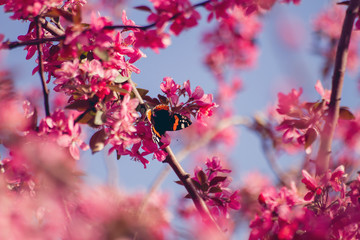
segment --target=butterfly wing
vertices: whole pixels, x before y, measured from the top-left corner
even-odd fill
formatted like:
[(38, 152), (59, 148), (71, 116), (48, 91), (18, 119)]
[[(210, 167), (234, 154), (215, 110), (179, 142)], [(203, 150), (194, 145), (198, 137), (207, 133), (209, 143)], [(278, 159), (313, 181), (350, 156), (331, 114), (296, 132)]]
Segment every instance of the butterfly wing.
[(167, 130), (168, 131), (175, 131), (183, 129), (189, 127), (192, 123), (189, 118), (183, 115), (177, 113), (173, 113), (170, 119), (171, 123), (170, 127), (172, 128)]
[(161, 138), (165, 133), (167, 131), (175, 131), (183, 129), (191, 125), (192, 123), (189, 118), (185, 116), (178, 113), (173, 113), (169, 111), (169, 106), (162, 104), (155, 106), (152, 110), (149, 109), (146, 114), (148, 119), (151, 124), (151, 129), (153, 137), (153, 141), (156, 143), (160, 142)]

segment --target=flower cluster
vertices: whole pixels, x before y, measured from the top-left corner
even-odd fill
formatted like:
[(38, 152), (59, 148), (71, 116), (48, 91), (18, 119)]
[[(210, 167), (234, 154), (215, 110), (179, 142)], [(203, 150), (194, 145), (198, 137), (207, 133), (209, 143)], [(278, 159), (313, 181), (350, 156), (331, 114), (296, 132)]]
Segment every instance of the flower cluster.
[(261, 193), (258, 199), (262, 209), (260, 214), (256, 216), (249, 226), (252, 228), (250, 239), (354, 239), (358, 238), (360, 234), (358, 227), (360, 221), (356, 214), (359, 209), (359, 177), (355, 180), (350, 182), (347, 189), (345, 184), (346, 178), (344, 166), (340, 166), (332, 172), (328, 171), (324, 176), (314, 178), (304, 169), (302, 180), (309, 192), (304, 197), (305, 201), (299, 198), (299, 194), (295, 188), (291, 189), (283, 188), (278, 192), (273, 188), (270, 188)]
[(21, 19), (25, 20), (32, 19), (39, 15), (41, 11), (45, 12), (50, 10), (53, 7), (62, 4), (63, 0), (44, 0), (24, 1), (26, 2), (19, 0), (1, 0), (0, 5), (4, 5), (4, 10), (7, 12), (13, 12), (12, 19)]
[[(135, 41), (134, 45), (137, 47), (146, 47), (158, 52), (158, 48), (165, 48), (170, 45), (171, 41), (170, 38), (170, 34), (166, 32), (166, 28), (169, 22), (170, 24), (170, 33), (178, 35), (185, 30), (196, 26), (201, 15), (194, 9), (188, 0), (173, 0), (169, 1), (155, 0), (151, 0), (154, 10), (147, 6), (138, 6), (137, 9), (145, 11), (149, 13), (149, 15), (147, 19), (151, 26), (155, 26), (155, 29), (147, 29), (135, 28), (131, 28)], [(135, 22), (128, 20), (123, 23), (129, 26), (135, 26)]]
[(56, 239), (60, 238), (75, 239), (104, 239), (110, 236), (114, 238), (125, 238), (136, 235), (142, 239), (164, 239), (169, 230), (169, 214), (166, 210), (167, 198), (166, 194), (157, 194), (144, 208), (145, 214), (139, 215), (139, 209), (143, 207), (144, 195), (138, 193), (130, 195), (117, 189), (103, 186), (89, 187), (77, 176), (79, 173), (75, 165), (71, 165), (67, 158), (67, 154), (50, 142), (40, 141), (18, 145), (15, 155), (10, 159), (1, 159), (0, 170), (0, 200), (4, 208), (2, 212), (3, 220), (0, 225), (7, 231), (1, 231), (0, 238), (5, 239), (13, 238), (22, 239), (32, 238), (41, 239)]
[(75, 160), (79, 160), (80, 156), (79, 148), (85, 151), (90, 147), (80, 138), (81, 131), (80, 124), (74, 123), (74, 119), (73, 115), (67, 117), (63, 111), (57, 109), (52, 115), (41, 120), (39, 124), (39, 135), (45, 135), (53, 137), (54, 141), (56, 141), (59, 145), (63, 147), (68, 148), (71, 155)]
[(198, 21), (201, 15), (192, 7), (191, 3), (187, 0), (172, 0), (168, 1), (156, 0), (151, 0), (152, 3), (155, 9), (155, 12), (151, 12), (147, 20), (151, 23), (155, 23), (158, 29), (163, 29), (170, 20), (174, 20), (173, 21), (170, 26), (170, 31), (176, 35), (178, 35), (184, 30), (196, 26)]
[(299, 227), (299, 223), (305, 222), (305, 213), (304, 208), (300, 205), (301, 201), (297, 195), (295, 190), (288, 189), (284, 187), (278, 191), (274, 188), (269, 188), (260, 194), (258, 200), (262, 207), (260, 215), (256, 215), (250, 224), (251, 232), (249, 239), (294, 239), (292, 238)]
[(221, 77), (225, 67), (229, 66), (232, 68), (240, 68), (240, 69), (252, 67), (256, 62), (258, 54), (258, 50), (254, 40), (257, 36), (261, 28), (261, 26), (255, 14), (247, 15), (245, 11), (242, 7), (236, 7), (227, 13), (228, 17), (221, 20), (215, 29), (205, 35), (203, 39), (204, 43), (208, 46), (210, 50), (205, 59), (206, 64), (216, 76)]
[[(212, 116), (213, 110), (218, 105), (213, 102), (213, 98), (212, 94), (205, 94), (203, 89), (199, 85), (192, 91), (189, 80), (183, 83), (183, 85), (176, 84), (174, 80), (170, 77), (165, 77), (160, 85), (160, 88), (166, 97), (160, 96), (159, 95), (159, 99), (149, 98), (145, 98), (150, 106), (154, 106), (160, 104), (170, 104), (171, 109), (175, 112), (180, 113), (184, 115), (189, 117), (190, 115), (196, 118), (200, 122), (204, 121), (204, 118)], [(186, 101), (182, 101), (182, 97), (187, 98)]]
[[(150, 162), (144, 157), (153, 153), (153, 157), (161, 161), (165, 160), (167, 154), (162, 150), (166, 145), (160, 148), (153, 142), (150, 127), (150, 123), (141, 116), (137, 111), (139, 102), (136, 98), (131, 98), (128, 93), (121, 97), (121, 101), (111, 101), (104, 105), (96, 104), (95, 108), (100, 108), (94, 118), (94, 124), (97, 124), (101, 129), (96, 132), (92, 137), (90, 141), (90, 146), (93, 152), (100, 151), (107, 144), (113, 145), (108, 152), (116, 151), (118, 156), (124, 155), (128, 155), (135, 160), (139, 161), (145, 166)], [(170, 77), (166, 77), (160, 87), (165, 96), (159, 96), (159, 100), (145, 95), (146, 105), (153, 107), (158, 104), (170, 104), (172, 111), (188, 116), (193, 115), (199, 122), (203, 121), (205, 117), (211, 116), (212, 110), (216, 105), (212, 100), (212, 94), (205, 94), (201, 88), (197, 86), (193, 92), (190, 87), (190, 81), (186, 81), (182, 87), (178, 84)], [(184, 103), (180, 99), (186, 95), (187, 99)]]
[(302, 104), (299, 100), (299, 98), (302, 93), (301, 87), (299, 91), (292, 89), (291, 93), (286, 95), (282, 93), (278, 93), (278, 99), (279, 103), (278, 106), (277, 111), (280, 115), (285, 116), (283, 120), (276, 129), (279, 131), (284, 131), (283, 136), (283, 140), (286, 144), (291, 142), (296, 145), (305, 146), (307, 149), (315, 141), (318, 135), (319, 129), (321, 129), (322, 120), (324, 113), (326, 105), (325, 99), (319, 102), (311, 103), (303, 102)]
[[(134, 7), (147, 13), (148, 25), (140, 26), (128, 17), (125, 11), (119, 11), (122, 23), (118, 24), (108, 18), (92, 13), (88, 22), (82, 21), (87, 17), (83, 13), (89, 10), (85, 0), (0, 0), (4, 10), (12, 14), (11, 18), (29, 22), (28, 31), (14, 42), (4, 41), (5, 36), (0, 33), (0, 49), (11, 49), (24, 45), (28, 60), (38, 55), (33, 73), (40, 73), (45, 111), (37, 106), (38, 92), (28, 101), (18, 100), (24, 98), (14, 94), (11, 78), (5, 71), (0, 70), (0, 202), (2, 206), (0, 239), (167, 239), (180, 231), (170, 232), (170, 217), (166, 210), (168, 197), (161, 194), (154, 194), (149, 197), (142, 194), (130, 195), (115, 188), (86, 185), (75, 160), (80, 159), (80, 150), (92, 149), (93, 154), (109, 146), (109, 153), (116, 153), (117, 157), (127, 156), (147, 167), (149, 156), (171, 164), (175, 172), (186, 178), (193, 191), (185, 196), (196, 199), (189, 212), (177, 206), (183, 217), (188, 213), (187, 223), (193, 228), (187, 233), (194, 235), (194, 239), (218, 239), (231, 238), (239, 219), (252, 219), (250, 239), (360, 239), (360, 174), (352, 182), (348, 176), (356, 169), (360, 143), (360, 125), (348, 108), (335, 106), (340, 116), (336, 129), (333, 147), (327, 146), (331, 159), (317, 175), (311, 175), (312, 155), (308, 154), (303, 165), (302, 178), (298, 175), (298, 185), (287, 180), (296, 175), (284, 173), (275, 165), (277, 155), (266, 152), (270, 148), (276, 149), (278, 145), (302, 147), (309, 153), (316, 140), (326, 138), (326, 126), (331, 123), (333, 96), (318, 81), (315, 87), (322, 99), (313, 103), (301, 101), (302, 89), (292, 89), (289, 94), (279, 93), (277, 109), (272, 112), (278, 121), (276, 128), (258, 119), (252, 120), (234, 115), (233, 101), (241, 86), (241, 81), (236, 78), (228, 82), (225, 78), (233, 74), (227, 71), (249, 68), (256, 64), (258, 53), (257, 39), (262, 28), (260, 16), (273, 7), (276, 2), (299, 4), (302, 0), (207, 0), (194, 5), (188, 0), (149, 0), (151, 6)], [(170, 77), (165, 77), (160, 85), (161, 95), (151, 97), (147, 90), (138, 88), (131, 77), (141, 72), (136, 63), (146, 56), (140, 48), (149, 48), (156, 52), (170, 45), (170, 35), (177, 36), (199, 24), (200, 16), (199, 7), (203, 7), (210, 21), (215, 19), (216, 28), (202, 38), (208, 50), (204, 61), (217, 79), (217, 102), (223, 106), (217, 109), (212, 94), (206, 94), (199, 85), (192, 90), (189, 80), (180, 85)], [(234, 125), (243, 125), (258, 132), (265, 139), (271, 139), (273, 144), (262, 143), (270, 162), (282, 185), (274, 188), (268, 179), (259, 175), (249, 175), (243, 187), (234, 190), (230, 188), (230, 169), (224, 168), (218, 157), (207, 159), (203, 168), (196, 167), (193, 176), (183, 174), (173, 158), (166, 157), (171, 134), (164, 133), (191, 125), (190, 119), (196, 121), (187, 129), (189, 141), (179, 156), (184, 156), (194, 149), (205, 147), (215, 152), (224, 146), (233, 146), (238, 136)], [(326, 78), (338, 54), (336, 48), (341, 32), (352, 38), (350, 47), (339, 45), (339, 55), (348, 53), (348, 69), (355, 71), (359, 61), (358, 43), (360, 39), (357, 32), (350, 34), (350, 27), (342, 27), (346, 6), (356, 1), (345, 1), (325, 11), (314, 21), (314, 29), (327, 45), (318, 47), (320, 55), (326, 59), (323, 73)], [(81, 124), (96, 129), (87, 146), (82, 133)], [(203, 222), (195, 207), (203, 207), (200, 213), (212, 214)], [(355, 17), (355, 28), (360, 29), (359, 12)], [(154, 142), (154, 133), (162, 137), (160, 145)], [(321, 147), (317, 158), (321, 160), (323, 156)], [(332, 92), (341, 92), (342, 85)], [(157, 111), (170, 118), (161, 118)], [(38, 119), (38, 113), (47, 115)], [(124, 1), (112, 1), (116, 5)], [(47, 86), (55, 86), (49, 92)], [(206, 221), (215, 219), (215, 224)], [(335, 73), (334, 82), (339, 80)], [(158, 132), (155, 127), (164, 128)], [(222, 232), (213, 225), (220, 226)]]
[(228, 187), (231, 182), (230, 178), (225, 175), (231, 172), (231, 170), (222, 167), (220, 159), (216, 157), (211, 158), (213, 159), (207, 159), (206, 164), (206, 169), (204, 170), (199, 167), (195, 169), (194, 173), (194, 177), (192, 177), (192, 181), (195, 187), (201, 196), (205, 201), (210, 208), (210, 212), (217, 217), (229, 217), (228, 212), (230, 208), (236, 210), (240, 209), (240, 196), (238, 191), (231, 191)]
[[(284, 131), (283, 136), (283, 143), (291, 143), (298, 146), (304, 146), (306, 150), (311, 151), (311, 146), (317, 138), (322, 127), (326, 119), (330, 97), (330, 91), (323, 88), (321, 82), (317, 81), (315, 88), (322, 98), (322, 100), (315, 102), (300, 102), (300, 97), (302, 93), (302, 89), (297, 90), (293, 89), (290, 93), (286, 95), (282, 93), (278, 93), (278, 105), (277, 112), (284, 118), (275, 130)], [(345, 120), (352, 120), (356, 117), (351, 113), (347, 107), (340, 107), (340, 119)]]

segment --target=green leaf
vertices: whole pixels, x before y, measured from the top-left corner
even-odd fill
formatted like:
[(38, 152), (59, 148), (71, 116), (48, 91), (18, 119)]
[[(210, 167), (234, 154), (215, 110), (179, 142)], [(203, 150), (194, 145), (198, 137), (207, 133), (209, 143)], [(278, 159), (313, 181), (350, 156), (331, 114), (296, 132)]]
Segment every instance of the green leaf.
[(318, 101), (315, 105), (314, 103), (313, 110), (313, 112), (316, 112), (322, 109), (324, 109), (325, 105), (326, 107), (326, 102), (327, 101), (323, 100), (319, 102)]
[(127, 81), (131, 78), (131, 74), (128, 76), (127, 77), (120, 74), (115, 78), (114, 82), (117, 83), (122, 83)]
[(107, 51), (105, 50), (100, 50), (99, 48), (95, 48), (93, 51), (95, 55), (99, 57), (100, 59), (104, 61), (108, 61), (109, 60), (109, 56)]
[(94, 124), (99, 126), (103, 125), (104, 121), (103, 122), (104, 112), (99, 110), (96, 112), (96, 114), (94, 120)]
[(78, 123), (87, 124), (94, 118), (94, 112), (90, 111), (90, 112), (85, 113), (80, 119), (78, 122)]
[(355, 117), (351, 111), (350, 112), (349, 108), (345, 107), (340, 107), (340, 109), (339, 118), (343, 120), (354, 120), (355, 118)]
[(105, 145), (105, 141), (107, 140), (107, 135), (104, 129), (100, 129), (102, 130), (97, 131), (91, 138), (89, 143), (91, 150), (93, 154), (97, 152), (102, 150), (103, 149)]
[(305, 149), (306, 149), (312, 145), (312, 144), (316, 139), (318, 134), (316, 130), (313, 128), (309, 128), (305, 134)]

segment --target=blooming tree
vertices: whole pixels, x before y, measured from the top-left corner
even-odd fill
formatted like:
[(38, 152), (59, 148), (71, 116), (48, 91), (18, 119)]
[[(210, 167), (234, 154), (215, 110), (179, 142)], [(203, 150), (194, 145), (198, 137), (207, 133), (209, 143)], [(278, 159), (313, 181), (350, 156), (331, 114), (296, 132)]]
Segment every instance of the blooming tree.
[[(325, 89), (320, 79), (315, 83), (318, 98), (304, 100), (305, 89), (294, 87), (287, 92), (278, 92), (278, 98), (262, 116), (238, 116), (234, 102), (244, 84), (238, 74), (257, 65), (261, 46), (256, 40), (264, 29), (265, 16), (281, 3), (285, 7), (302, 4), (300, 0), (209, 0), (198, 2), (186, 0), (150, 0), (144, 5), (135, 5), (136, 1), (126, 3), (147, 15), (148, 25), (138, 25), (125, 10), (123, 1), (49, 0), (0, 0), (3, 9), (14, 20), (19, 20), (28, 27), (28, 31), (16, 39), (7, 39), (6, 33), (0, 33), (0, 48), (2, 53), (22, 46), (27, 53), (26, 59), (36, 63), (33, 73), (41, 83), (42, 89), (23, 92), (15, 88), (11, 71), (3, 68), (0, 73), (0, 167), (1, 239), (175, 239), (179, 238), (200, 239), (229, 239), (235, 236), (241, 226), (249, 226), (249, 239), (360, 239), (360, 176), (357, 172), (359, 167), (360, 127), (358, 110), (343, 106), (341, 102), (343, 84), (358, 74), (359, 57), (360, 0), (333, 2), (313, 19), (312, 29), (316, 34), (315, 51), (324, 61), (322, 72), (323, 82), (331, 77), (331, 89)], [(132, 79), (143, 70), (137, 66), (139, 60), (146, 61), (145, 49), (161, 54), (171, 45), (171, 40), (198, 26), (202, 18), (212, 25), (212, 30), (203, 34), (202, 44), (208, 48), (204, 55), (204, 63), (208, 68), (216, 85), (216, 92), (205, 93), (205, 82), (195, 87), (191, 80), (182, 81), (165, 75), (157, 87), (162, 93), (157, 95)], [(171, 209), (169, 194), (156, 190), (166, 170), (158, 178), (151, 191), (130, 193), (115, 187), (90, 185), (81, 177), (85, 174), (78, 163), (82, 151), (114, 153), (118, 159), (124, 157), (139, 162), (145, 169), (150, 164), (161, 164), (148, 160), (155, 159), (168, 165), (178, 178), (175, 182), (183, 187), (183, 195), (175, 200), (175, 209)], [(230, 150), (236, 147), (237, 126), (243, 126), (258, 135), (269, 164), (278, 179), (273, 181), (258, 173), (252, 173), (240, 184), (232, 184), (233, 164)], [(278, 159), (285, 154), (297, 154), (297, 168), (279, 168)], [(107, 12), (121, 8), (120, 18), (102, 17), (99, 8)], [(185, 158), (193, 160), (192, 168), (185, 171), (180, 162)], [(296, 47), (299, 43), (282, 33), (289, 46)], [(181, 130), (176, 136), (185, 140), (179, 143), (172, 141), (175, 135), (167, 132)], [(175, 154), (171, 151), (174, 144), (182, 150)], [(345, 79), (346, 69), (352, 74)]]

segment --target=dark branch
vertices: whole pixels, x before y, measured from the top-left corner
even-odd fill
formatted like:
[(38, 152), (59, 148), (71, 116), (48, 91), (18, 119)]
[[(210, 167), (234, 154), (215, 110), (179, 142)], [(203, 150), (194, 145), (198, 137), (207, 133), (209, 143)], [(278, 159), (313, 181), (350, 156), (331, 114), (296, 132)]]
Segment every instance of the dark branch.
[(319, 150), (317, 157), (316, 165), (317, 167), (316, 171), (317, 175), (321, 175), (327, 171), (329, 167), (330, 158), (332, 146), (332, 142), (336, 126), (338, 121), (340, 108), (340, 103), (341, 95), (344, 79), (344, 72), (345, 74), (350, 39), (353, 28), (354, 22), (359, 10), (360, 0), (351, 0), (348, 8), (346, 14), (343, 24), (341, 35), (338, 44), (336, 55), (334, 70), (332, 80), (332, 88), (329, 106), (328, 113), (326, 117), (326, 122), (322, 131), (321, 136), (321, 140)]
[[(38, 45), (37, 43), (38, 51), (38, 60), (39, 70), (38, 70), (40, 77), (42, 85), (44, 100), (45, 112), (47, 117), (51, 116), (50, 115), (49, 98), (49, 90), (48, 90), (44, 75), (44, 69), (42, 57), (42, 45), (40, 42)], [(37, 39), (40, 39), (41, 27), (41, 22), (37, 19), (35, 20), (37, 24)]]

